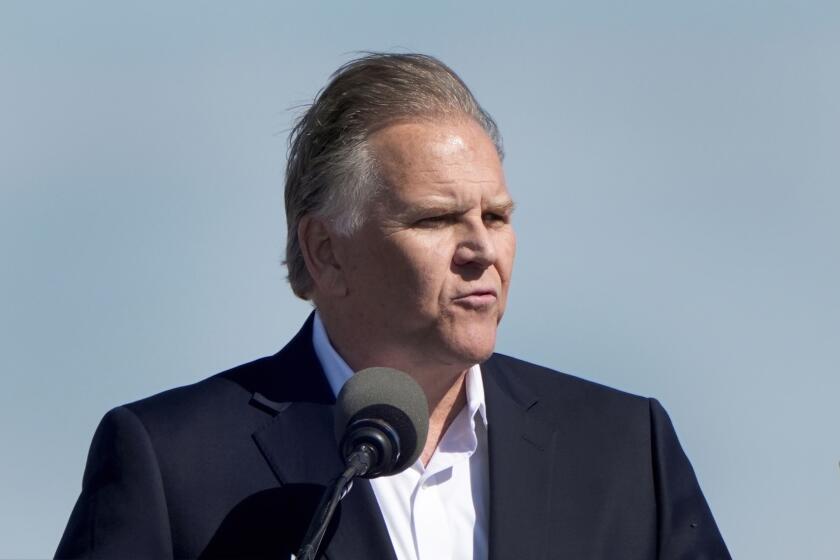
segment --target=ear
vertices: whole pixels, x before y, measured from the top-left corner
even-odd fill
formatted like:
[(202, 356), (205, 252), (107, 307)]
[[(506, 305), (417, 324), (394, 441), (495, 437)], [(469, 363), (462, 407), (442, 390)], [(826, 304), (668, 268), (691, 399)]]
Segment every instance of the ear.
[(334, 234), (323, 220), (307, 215), (302, 218), (298, 224), (298, 239), (307, 269), (314, 282), (315, 294), (334, 297), (347, 295), (347, 289), (343, 270), (337, 258), (335, 251)]

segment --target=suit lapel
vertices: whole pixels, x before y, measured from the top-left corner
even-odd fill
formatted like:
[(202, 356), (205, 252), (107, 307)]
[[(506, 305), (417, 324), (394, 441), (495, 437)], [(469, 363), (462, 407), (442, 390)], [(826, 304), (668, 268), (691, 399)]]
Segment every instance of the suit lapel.
[[(312, 490), (309, 494), (316, 502), (321, 492), (343, 469), (333, 430), (333, 396), (311, 343), (311, 317), (295, 338), (275, 358), (276, 379), (264, 387), (265, 392), (255, 391), (251, 403), (275, 416), (271, 421), (253, 434), (253, 438), (283, 488), (297, 487)], [(356, 480), (349, 492), (341, 502), (321, 547), (325, 557), (334, 560), (366, 559), (371, 557), (396, 559), (378, 504), (368, 480)]]
[(488, 440), (490, 471), (490, 519), (489, 552), (490, 560), (503, 560), (509, 558), (522, 558), (537, 559), (545, 557), (550, 506), (550, 499), (554, 468), (555, 440), (553, 429), (537, 418), (534, 412), (540, 401), (517, 381), (512, 379), (509, 371), (492, 358), (482, 366), (488, 418)]

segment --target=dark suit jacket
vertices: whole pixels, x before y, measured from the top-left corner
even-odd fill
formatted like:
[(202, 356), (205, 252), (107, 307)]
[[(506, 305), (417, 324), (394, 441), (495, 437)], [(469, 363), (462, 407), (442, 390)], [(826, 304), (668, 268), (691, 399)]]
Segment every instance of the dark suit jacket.
[[(297, 549), (324, 487), (342, 468), (332, 432), (333, 395), (311, 345), (311, 319), (281, 352), (217, 375), (193, 385), (172, 390), (110, 411), (103, 419), (94, 436), (79, 497), (57, 550), (56, 557), (133, 558), (289, 557)], [(730, 558), (665, 410), (657, 403), (498, 354), (482, 365), (488, 420), (490, 491), (489, 551), (491, 559), (635, 559)], [(396, 559), (370, 484), (361, 479), (342, 502), (323, 544), (324, 556), (332, 560)]]

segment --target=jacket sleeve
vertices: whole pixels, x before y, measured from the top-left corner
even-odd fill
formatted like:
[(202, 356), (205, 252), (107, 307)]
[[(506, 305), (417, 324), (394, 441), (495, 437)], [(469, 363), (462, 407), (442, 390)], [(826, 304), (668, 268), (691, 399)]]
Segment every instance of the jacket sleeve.
[(126, 407), (119, 407), (107, 413), (100, 423), (93, 438), (84, 474), (81, 493), (76, 503), (56, 552), (56, 558), (118, 558), (122, 559), (143, 558), (167, 559), (173, 557), (170, 528), (163, 485), (155, 453), (147, 431), (138, 417)]
[(650, 411), (653, 451), (654, 476), (657, 491), (658, 557), (663, 560), (691, 559), (696, 560), (727, 559), (731, 558), (700, 488), (691, 464), (682, 449), (669, 417), (658, 401), (650, 398)]

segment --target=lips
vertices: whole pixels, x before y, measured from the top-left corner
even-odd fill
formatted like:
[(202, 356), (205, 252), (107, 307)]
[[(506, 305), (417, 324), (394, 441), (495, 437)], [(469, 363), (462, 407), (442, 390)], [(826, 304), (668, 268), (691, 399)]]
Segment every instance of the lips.
[(480, 309), (489, 307), (496, 303), (498, 297), (496, 289), (489, 288), (491, 289), (476, 289), (458, 296), (452, 300), (457, 304), (472, 309)]

